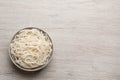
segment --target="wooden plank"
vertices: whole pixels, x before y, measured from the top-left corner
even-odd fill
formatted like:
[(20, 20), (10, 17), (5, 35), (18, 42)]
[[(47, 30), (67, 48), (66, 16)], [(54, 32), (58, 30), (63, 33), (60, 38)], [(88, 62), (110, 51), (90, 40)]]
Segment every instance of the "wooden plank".
[[(37, 1), (31, 0), (0, 0), (0, 62), (0, 80), (120, 80), (120, 24), (120, 1), (118, 0), (35, 0)], [(21, 71), (14, 66), (11, 62), (8, 55), (8, 49), (9, 43), (12, 37), (18, 30), (23, 28), (26, 27), (32, 27), (30, 26), (34, 26), (42, 29), (49, 33), (53, 41), (54, 45), (54, 56), (52, 62), (44, 69), (42, 71), (30, 73)]]

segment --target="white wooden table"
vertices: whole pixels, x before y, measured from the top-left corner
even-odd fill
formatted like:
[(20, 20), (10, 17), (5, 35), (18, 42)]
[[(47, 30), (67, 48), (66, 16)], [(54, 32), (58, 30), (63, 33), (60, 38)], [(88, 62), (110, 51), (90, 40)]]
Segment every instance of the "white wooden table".
[[(0, 80), (120, 80), (120, 0), (0, 0)], [(9, 43), (12, 37), (18, 30), (23, 28), (26, 27), (32, 27), (30, 26), (34, 26), (42, 29), (49, 33), (53, 41), (54, 45), (54, 56), (52, 61), (46, 68), (41, 71), (29, 73), (21, 71), (18, 69), (12, 64), (8, 55), (8, 49)]]

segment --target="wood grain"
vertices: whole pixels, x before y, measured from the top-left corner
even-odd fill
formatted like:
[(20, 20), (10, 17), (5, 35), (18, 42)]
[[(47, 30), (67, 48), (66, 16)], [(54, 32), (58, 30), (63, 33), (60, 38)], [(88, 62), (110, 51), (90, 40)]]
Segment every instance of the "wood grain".
[[(120, 1), (118, 0), (0, 0), (0, 62), (0, 80), (120, 80)], [(52, 62), (44, 69), (40, 71), (30, 73), (21, 71), (18, 69), (12, 64), (8, 55), (8, 49), (9, 43), (12, 37), (18, 30), (23, 28), (26, 27), (32, 27), (30, 26), (34, 26), (42, 29), (46, 31), (51, 37), (53, 41), (54, 45), (54, 56)]]

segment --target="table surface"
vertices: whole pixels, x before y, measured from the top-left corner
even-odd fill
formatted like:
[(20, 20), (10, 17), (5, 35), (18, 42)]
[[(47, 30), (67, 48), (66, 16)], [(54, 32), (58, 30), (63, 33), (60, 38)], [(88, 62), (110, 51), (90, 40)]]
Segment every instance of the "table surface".
[[(120, 80), (120, 0), (0, 0), (0, 62), (0, 80)], [(37, 27), (42, 29), (46, 31), (51, 37), (53, 41), (54, 47), (54, 55), (51, 63), (44, 69), (40, 71), (36, 72), (25, 72), (20, 70), (13, 65), (8, 55), (8, 49), (9, 43), (13, 35), (20, 29), (24, 28), (25, 27)]]

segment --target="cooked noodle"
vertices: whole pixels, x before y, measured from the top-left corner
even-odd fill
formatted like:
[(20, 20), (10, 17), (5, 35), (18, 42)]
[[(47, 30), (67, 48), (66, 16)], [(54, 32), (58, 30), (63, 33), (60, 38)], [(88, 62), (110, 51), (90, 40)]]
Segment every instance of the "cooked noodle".
[(50, 57), (52, 50), (52, 44), (50, 38), (42, 31), (40, 31), (36, 29), (26, 29), (19, 31), (19, 33), (17, 35), (16, 34), (13, 40), (11, 41), (10, 48), (11, 54), (15, 61), (15, 63), (16, 63), (21, 66), (25, 68), (33, 68), (43, 65), (47, 62), (48, 57)]

